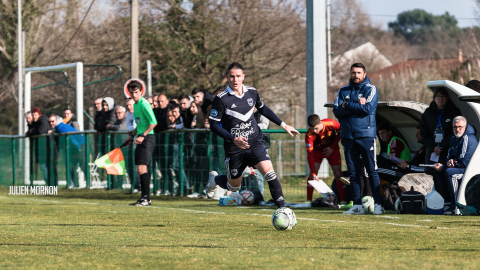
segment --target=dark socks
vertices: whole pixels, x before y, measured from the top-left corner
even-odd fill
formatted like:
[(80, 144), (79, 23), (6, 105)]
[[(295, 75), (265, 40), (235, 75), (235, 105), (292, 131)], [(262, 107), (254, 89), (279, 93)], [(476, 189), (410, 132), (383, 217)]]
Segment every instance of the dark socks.
[(222, 188), (227, 190), (229, 189), (227, 185), (228, 181), (228, 179), (226, 175), (219, 175), (215, 177), (215, 183)]
[(142, 197), (142, 198), (149, 200), (150, 190), (150, 177), (149, 173), (144, 173), (139, 176), (141, 185)]
[(285, 207), (285, 205), (282, 188), (278, 178), (274, 178), (276, 179), (268, 181), (266, 182), (268, 183), (271, 195), (277, 207), (280, 208)]

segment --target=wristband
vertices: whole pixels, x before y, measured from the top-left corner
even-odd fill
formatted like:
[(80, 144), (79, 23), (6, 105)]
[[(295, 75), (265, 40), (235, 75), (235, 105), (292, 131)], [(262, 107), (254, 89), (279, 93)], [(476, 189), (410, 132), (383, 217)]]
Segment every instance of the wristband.
[(142, 133), (137, 136), (139, 137), (144, 137), (146, 136)]
[(280, 126), (283, 128), (286, 128), (284, 127), (288, 125), (284, 122), (282, 122)]

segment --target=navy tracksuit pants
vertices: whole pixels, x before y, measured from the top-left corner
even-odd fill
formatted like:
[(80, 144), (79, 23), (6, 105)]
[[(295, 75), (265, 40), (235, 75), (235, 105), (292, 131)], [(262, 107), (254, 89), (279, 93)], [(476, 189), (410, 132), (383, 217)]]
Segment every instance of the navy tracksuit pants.
[(441, 194), (444, 199), (446, 203), (448, 202), (452, 204), (453, 206), (456, 201), (458, 192), (461, 182), (466, 169), (464, 168), (447, 168), (444, 172), (439, 172), (435, 171), (435, 175), (437, 178), (437, 185), (435, 185), (435, 189)]
[(354, 205), (362, 205), (361, 188), (361, 183), (360, 174), (362, 169), (360, 159), (362, 159), (369, 179), (373, 197), (375, 201), (375, 204), (381, 205), (380, 184), (376, 163), (376, 151), (375, 138), (361, 138), (357, 139), (342, 139), (342, 144), (344, 147), (345, 158), (350, 178), (353, 201)]

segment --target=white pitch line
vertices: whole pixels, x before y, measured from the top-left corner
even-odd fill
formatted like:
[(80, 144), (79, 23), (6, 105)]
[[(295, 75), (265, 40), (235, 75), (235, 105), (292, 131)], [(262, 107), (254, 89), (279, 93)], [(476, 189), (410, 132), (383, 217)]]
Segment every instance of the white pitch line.
[[(157, 207), (153, 206), (149, 208), (176, 210), (199, 213), (216, 214), (226, 214), (223, 212), (214, 212), (198, 210), (187, 209), (181, 208)], [(325, 220), (306, 218), (298, 218), (296, 219), (305, 220), (325, 222), (350, 223), (365, 224), (372, 224), (372, 222), (362, 222), (335, 220)], [(431, 228), (428, 226), (417, 225), (409, 224), (387, 223), (378, 222), (374, 222), (377, 224), (382, 224), (395, 226), (408, 227)], [(55, 201), (39, 199), (29, 198), (22, 198), (26, 200), (43, 201), (54, 202), (59, 203), (59, 201)], [(89, 204), (104, 205), (108, 205), (106, 204), (95, 203), (81, 202), (70, 202), (76, 204)], [(271, 215), (253, 214), (248, 214), (246, 215), (262, 216), (271, 217)], [(457, 228), (435, 227), (438, 229), (461, 229)], [(480, 229), (476, 229), (462, 228), (465, 230), (469, 230), (480, 231)], [(0, 196), (0, 198), (11, 199), (7, 197)], [(390, 216), (376, 216), (379, 217), (384, 217), (388, 218)], [(269, 209), (258, 209), (261, 210), (271, 210)], [(394, 216), (389, 218), (395, 218)], [(107, 204), (110, 205), (112, 204)], [(426, 221), (428, 220), (423, 220)]]

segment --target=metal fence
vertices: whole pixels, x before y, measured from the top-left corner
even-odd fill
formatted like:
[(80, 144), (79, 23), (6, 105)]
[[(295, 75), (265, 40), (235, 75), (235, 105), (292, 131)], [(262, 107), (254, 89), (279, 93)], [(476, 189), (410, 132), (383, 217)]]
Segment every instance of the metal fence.
[[(41, 185), (64, 186), (68, 188), (80, 188), (123, 189), (132, 192), (136, 189), (140, 190), (134, 159), (135, 145), (121, 148), (125, 159), (126, 174), (122, 176), (107, 175), (104, 169), (96, 168), (94, 160), (121, 145), (128, 136), (126, 132), (111, 132), (101, 135), (93, 131), (43, 135), (27, 138), (20, 136), (0, 136), (0, 185)], [(151, 176), (151, 191), (157, 195), (188, 195), (202, 192), (207, 181), (209, 171), (216, 170), (221, 174), (225, 174), (223, 139), (206, 130), (182, 130), (163, 132), (155, 135), (156, 144), (149, 169)], [(306, 130), (301, 130), (302, 135), (295, 140), (282, 130), (264, 130), (268, 152), (278, 176), (283, 186), (286, 198), (304, 198), (306, 193), (306, 154), (304, 144), (304, 137)], [(242, 187), (251, 188), (257, 187), (263, 191), (263, 181), (257, 181), (260, 175), (249, 176), (246, 171)], [(329, 175), (327, 170), (323, 175)], [(271, 196), (266, 192), (266, 197)]]

